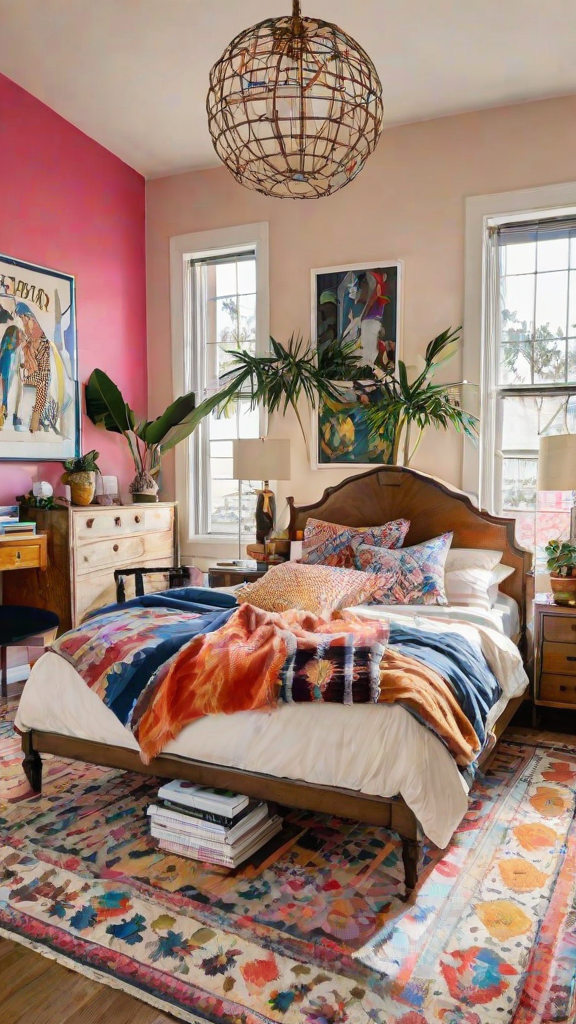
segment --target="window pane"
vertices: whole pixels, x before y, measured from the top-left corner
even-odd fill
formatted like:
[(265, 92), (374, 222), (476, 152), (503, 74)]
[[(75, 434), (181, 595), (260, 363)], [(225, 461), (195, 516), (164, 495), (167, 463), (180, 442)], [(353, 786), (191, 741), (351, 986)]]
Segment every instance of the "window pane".
[(565, 337), (567, 320), (568, 271), (537, 274), (536, 297), (536, 336), (545, 339), (556, 337)]
[(256, 293), (256, 260), (244, 260), (237, 263), (238, 271), (238, 294)]
[(500, 251), (500, 259), (501, 275), (504, 276), (514, 274), (534, 273), (536, 269), (536, 242), (528, 242), (526, 243), (512, 244), (501, 246)]
[(502, 436), (501, 447), (503, 455), (520, 451), (538, 453), (540, 435), (545, 435), (576, 432), (576, 397), (558, 396), (543, 397), (539, 396), (519, 396), (502, 398)]
[(566, 378), (566, 340), (555, 339), (553, 340), (538, 340), (533, 343), (534, 383), (553, 383), (564, 382)]
[(235, 260), (234, 262), (216, 265), (216, 296), (231, 296), (236, 294), (236, 270), (237, 264)]
[(576, 271), (570, 271), (569, 295), (568, 326), (568, 335), (576, 335)]
[(216, 322), (216, 326), (217, 340), (221, 343), (231, 346), (236, 343), (237, 335), (237, 302), (235, 296), (231, 298), (216, 299), (216, 306), (217, 311)]
[(239, 300), (239, 343), (243, 345), (245, 342), (255, 340), (256, 320), (256, 294), (243, 295)]
[(537, 249), (537, 269), (538, 273), (564, 269), (568, 266), (569, 260), (569, 241), (567, 236), (563, 238), (555, 238), (543, 240), (539, 238)]
[(503, 508), (510, 510), (532, 509), (536, 507), (537, 463), (537, 459), (503, 458), (502, 487), (502, 500)]
[(213, 412), (209, 418), (209, 431), (210, 439), (221, 440), (228, 440), (237, 437), (236, 412), (236, 408), (234, 404), (227, 408), (226, 412), (219, 417)]
[(239, 436), (245, 438), (258, 438), (260, 435), (260, 413), (258, 407), (250, 409), (250, 403), (242, 401), (239, 405)]
[(532, 336), (534, 327), (534, 301), (535, 275), (506, 277), (502, 280), (501, 289), (502, 333), (503, 339), (520, 340)]
[(504, 340), (501, 345), (499, 368), (500, 378), (500, 384), (520, 385), (520, 384), (532, 384), (532, 367), (533, 345), (531, 340), (524, 341), (518, 340)]
[(232, 440), (226, 441), (216, 441), (212, 440), (210, 443), (210, 451), (211, 457), (220, 458), (232, 458), (233, 448)]

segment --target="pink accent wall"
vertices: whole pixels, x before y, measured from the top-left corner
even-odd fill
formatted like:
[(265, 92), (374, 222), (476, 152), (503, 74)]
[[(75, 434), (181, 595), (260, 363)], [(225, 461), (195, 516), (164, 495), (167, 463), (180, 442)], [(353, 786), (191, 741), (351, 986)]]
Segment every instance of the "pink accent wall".
[[(173, 394), (167, 340), (170, 331), (169, 238), (174, 235), (260, 221), (269, 221), (271, 333), (284, 342), (293, 331), (310, 336), (310, 270), (314, 268), (385, 259), (405, 261), (402, 357), (410, 364), (437, 332), (462, 323), (464, 299), (464, 221), (466, 197), (547, 185), (576, 180), (576, 96), (502, 107), (386, 129), (376, 150), (356, 180), (329, 198), (301, 201), (271, 199), (239, 186), (224, 167), (151, 180), (147, 184), (148, 361), (150, 413), (157, 414)], [(349, 469), (312, 471), (295, 420), (272, 417), (271, 435), (292, 438), (292, 481), (278, 486), (279, 495), (293, 494), (299, 502), (313, 502), (326, 487), (351, 474)], [(429, 429), (418, 451), (413, 466), (460, 485), (463, 442), (452, 430), (440, 435)], [(164, 493), (167, 498), (173, 485), (173, 464), (167, 459), (164, 464)], [(454, 380), (459, 370), (455, 361), (445, 369), (444, 380)]]
[[(76, 275), (77, 325), (80, 382), (85, 382), (96, 365), (109, 373), (140, 417), (147, 409), (145, 258), (145, 183), (142, 176), (9, 79), (0, 74), (0, 253)], [(83, 415), (82, 449), (99, 449), (101, 471), (119, 475), (123, 495), (134, 473), (124, 439), (96, 429)], [(60, 463), (0, 463), (0, 503), (13, 502), (14, 496), (29, 489), (33, 480), (46, 479), (55, 484), (63, 471)]]

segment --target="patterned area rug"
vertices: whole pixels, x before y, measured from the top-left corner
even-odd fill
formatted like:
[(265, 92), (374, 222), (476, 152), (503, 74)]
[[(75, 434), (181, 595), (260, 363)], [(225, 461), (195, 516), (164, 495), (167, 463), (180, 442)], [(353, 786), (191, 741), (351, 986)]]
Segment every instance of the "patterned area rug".
[(296, 1024), (530, 1024), (573, 1020), (576, 1013), (576, 830), (575, 826), (576, 752), (560, 745), (503, 742), (487, 776), (476, 781), (468, 814), (446, 852), (427, 848), (419, 887), (410, 905), (399, 901), (399, 844), (390, 832), (328, 817), (291, 812), (279, 842), (236, 872), (213, 869), (158, 851), (147, 833), (145, 809), (156, 791), (155, 781), (139, 776), (46, 758), (43, 795), (32, 795), (20, 770), (21, 753), (8, 714), (0, 724), (0, 932), (101, 981), (133, 993), (181, 1019), (246, 1024), (268, 1021)]

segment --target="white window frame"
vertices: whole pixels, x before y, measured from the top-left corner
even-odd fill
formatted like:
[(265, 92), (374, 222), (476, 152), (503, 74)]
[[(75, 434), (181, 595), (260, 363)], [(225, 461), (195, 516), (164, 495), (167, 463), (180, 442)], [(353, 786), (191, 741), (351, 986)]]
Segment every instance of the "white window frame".
[[(270, 330), (268, 221), (175, 236), (170, 237), (170, 282), (173, 392), (175, 398), (189, 390), (195, 390), (199, 401), (198, 387), (192, 356), (193, 351), (190, 273), (190, 260), (254, 249), (256, 258), (256, 351), (262, 353), (268, 350)], [(180, 547), (182, 556), (193, 561), (216, 557), (238, 557), (238, 540), (230, 536), (206, 535), (195, 533), (193, 528), (192, 483), (192, 456), (194, 435), (175, 447), (176, 498), (179, 508)], [(263, 435), (266, 426), (263, 422)]]
[(487, 270), (490, 257), (489, 229), (504, 223), (528, 221), (542, 217), (563, 217), (576, 215), (576, 182), (555, 185), (496, 194), (467, 197), (466, 205), (463, 379), (480, 387), (468, 389), (474, 394), (467, 403), (469, 410), (480, 417), (480, 442), (478, 448), (466, 442), (463, 447), (462, 488), (482, 507), (494, 515), (497, 507), (495, 491), (495, 449), (496, 427), (495, 360), (493, 356), (495, 340), (491, 335), (496, 297), (491, 292), (493, 277)]

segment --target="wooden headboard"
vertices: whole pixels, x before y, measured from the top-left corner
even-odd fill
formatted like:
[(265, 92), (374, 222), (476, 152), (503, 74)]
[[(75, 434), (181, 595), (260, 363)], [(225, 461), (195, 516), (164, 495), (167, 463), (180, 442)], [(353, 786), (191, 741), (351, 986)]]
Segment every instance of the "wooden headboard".
[(516, 600), (520, 609), (522, 629), (526, 625), (526, 574), (532, 565), (532, 554), (515, 543), (515, 520), (495, 517), (475, 507), (466, 494), (430, 476), (411, 469), (394, 466), (382, 466), (351, 477), (325, 491), (321, 499), (311, 505), (295, 506), (293, 498), (288, 498), (290, 509), (290, 536), (293, 540), (297, 531), (302, 531), (309, 517), (350, 526), (366, 526), (379, 525), (398, 518), (409, 519), (411, 525), (405, 541), (405, 546), (416, 544), (448, 531), (454, 531), (453, 547), (484, 548), (503, 551), (502, 563), (513, 567), (517, 571), (500, 585), (501, 590)]

